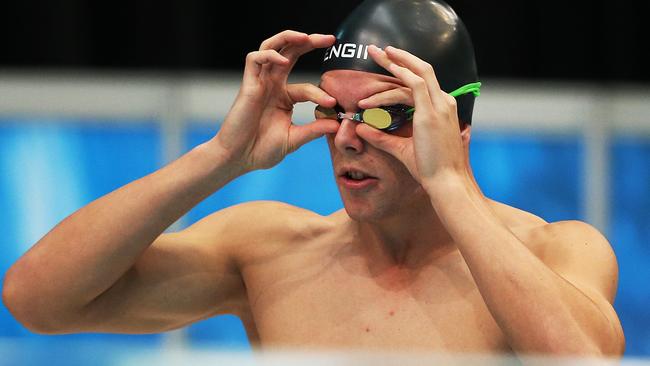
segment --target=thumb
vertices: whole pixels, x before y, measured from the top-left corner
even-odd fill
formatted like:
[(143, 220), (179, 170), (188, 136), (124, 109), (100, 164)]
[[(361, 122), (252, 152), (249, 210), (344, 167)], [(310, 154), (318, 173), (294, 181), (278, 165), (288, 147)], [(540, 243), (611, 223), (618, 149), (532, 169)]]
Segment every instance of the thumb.
[(295, 125), (293, 124), (290, 126), (288, 143), (290, 152), (295, 151), (303, 145), (328, 133), (336, 133), (339, 127), (339, 123), (337, 121), (329, 119), (318, 119), (310, 123), (303, 125)]
[(392, 135), (381, 131), (375, 128), (369, 126), (363, 123), (359, 123), (356, 127), (356, 134), (376, 148), (384, 151), (392, 155), (399, 160), (403, 160), (403, 153), (409, 138)]

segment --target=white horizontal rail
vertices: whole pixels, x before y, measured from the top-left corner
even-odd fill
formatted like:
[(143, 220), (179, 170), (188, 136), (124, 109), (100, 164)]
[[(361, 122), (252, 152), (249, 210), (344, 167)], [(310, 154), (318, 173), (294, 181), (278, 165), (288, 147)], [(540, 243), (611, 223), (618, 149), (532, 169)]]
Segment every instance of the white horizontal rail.
[[(41, 115), (80, 118), (114, 118), (119, 120), (157, 118), (168, 112), (170, 104), (181, 109), (178, 118), (199, 122), (216, 123), (226, 115), (238, 91), (242, 75), (235, 73), (194, 74), (181, 75), (106, 73), (47, 73), (0, 73), (0, 115)], [(474, 129), (520, 129), (561, 133), (576, 132), (597, 123), (617, 131), (650, 133), (650, 85), (618, 84), (600, 84), (531, 81), (483, 80), (482, 94), (476, 101), (474, 116)], [(294, 114), (296, 122), (305, 122), (312, 119), (313, 104), (303, 103), (296, 106)], [(318, 74), (298, 74), (291, 77), (292, 81), (318, 83)]]

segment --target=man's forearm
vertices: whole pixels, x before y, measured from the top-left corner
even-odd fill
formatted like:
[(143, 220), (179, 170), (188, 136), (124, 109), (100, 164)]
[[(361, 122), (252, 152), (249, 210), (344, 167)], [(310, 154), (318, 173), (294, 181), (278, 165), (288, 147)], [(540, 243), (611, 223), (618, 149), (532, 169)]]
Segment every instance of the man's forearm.
[(33, 307), (35, 312), (46, 307), (54, 311), (58, 308), (66, 309), (84, 305), (112, 286), (135, 262), (140, 254), (166, 229), (196, 204), (240, 174), (236, 167), (229, 165), (225, 158), (208, 143), (197, 147), (163, 168), (116, 190), (90, 203), (62, 221), (17, 261), (6, 275), (5, 290)]
[(427, 187), (433, 205), (442, 222), (454, 240), (469, 268), (481, 294), (490, 311), (515, 351), (524, 353), (595, 354), (601, 352), (600, 341), (613, 331), (605, 316), (589, 298), (549, 268), (526, 247), (495, 215), (482, 195), (470, 180), (451, 176), (431, 183)]

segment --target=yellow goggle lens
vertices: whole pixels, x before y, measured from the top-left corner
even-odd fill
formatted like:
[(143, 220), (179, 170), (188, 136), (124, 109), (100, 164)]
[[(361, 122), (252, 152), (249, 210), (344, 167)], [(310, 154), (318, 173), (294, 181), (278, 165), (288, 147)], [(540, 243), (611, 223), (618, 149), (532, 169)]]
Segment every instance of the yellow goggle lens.
[(383, 129), (388, 127), (391, 125), (392, 119), (390, 113), (383, 109), (379, 108), (366, 109), (368, 110), (363, 111), (362, 117), (364, 122), (369, 125), (378, 129)]

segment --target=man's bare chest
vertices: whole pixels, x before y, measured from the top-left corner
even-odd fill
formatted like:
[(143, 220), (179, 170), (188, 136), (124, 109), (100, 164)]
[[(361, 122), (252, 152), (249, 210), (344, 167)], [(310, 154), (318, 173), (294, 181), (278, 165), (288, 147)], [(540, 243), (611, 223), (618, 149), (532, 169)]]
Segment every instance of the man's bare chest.
[(358, 266), (347, 266), (335, 260), (307, 265), (282, 267), (258, 281), (247, 281), (251, 318), (257, 333), (256, 338), (250, 340), (265, 346), (324, 348), (367, 348), (485, 352), (508, 350), (502, 333), (486, 307), (466, 267), (427, 267), (414, 270), (387, 267), (379, 271), (367, 271)]

